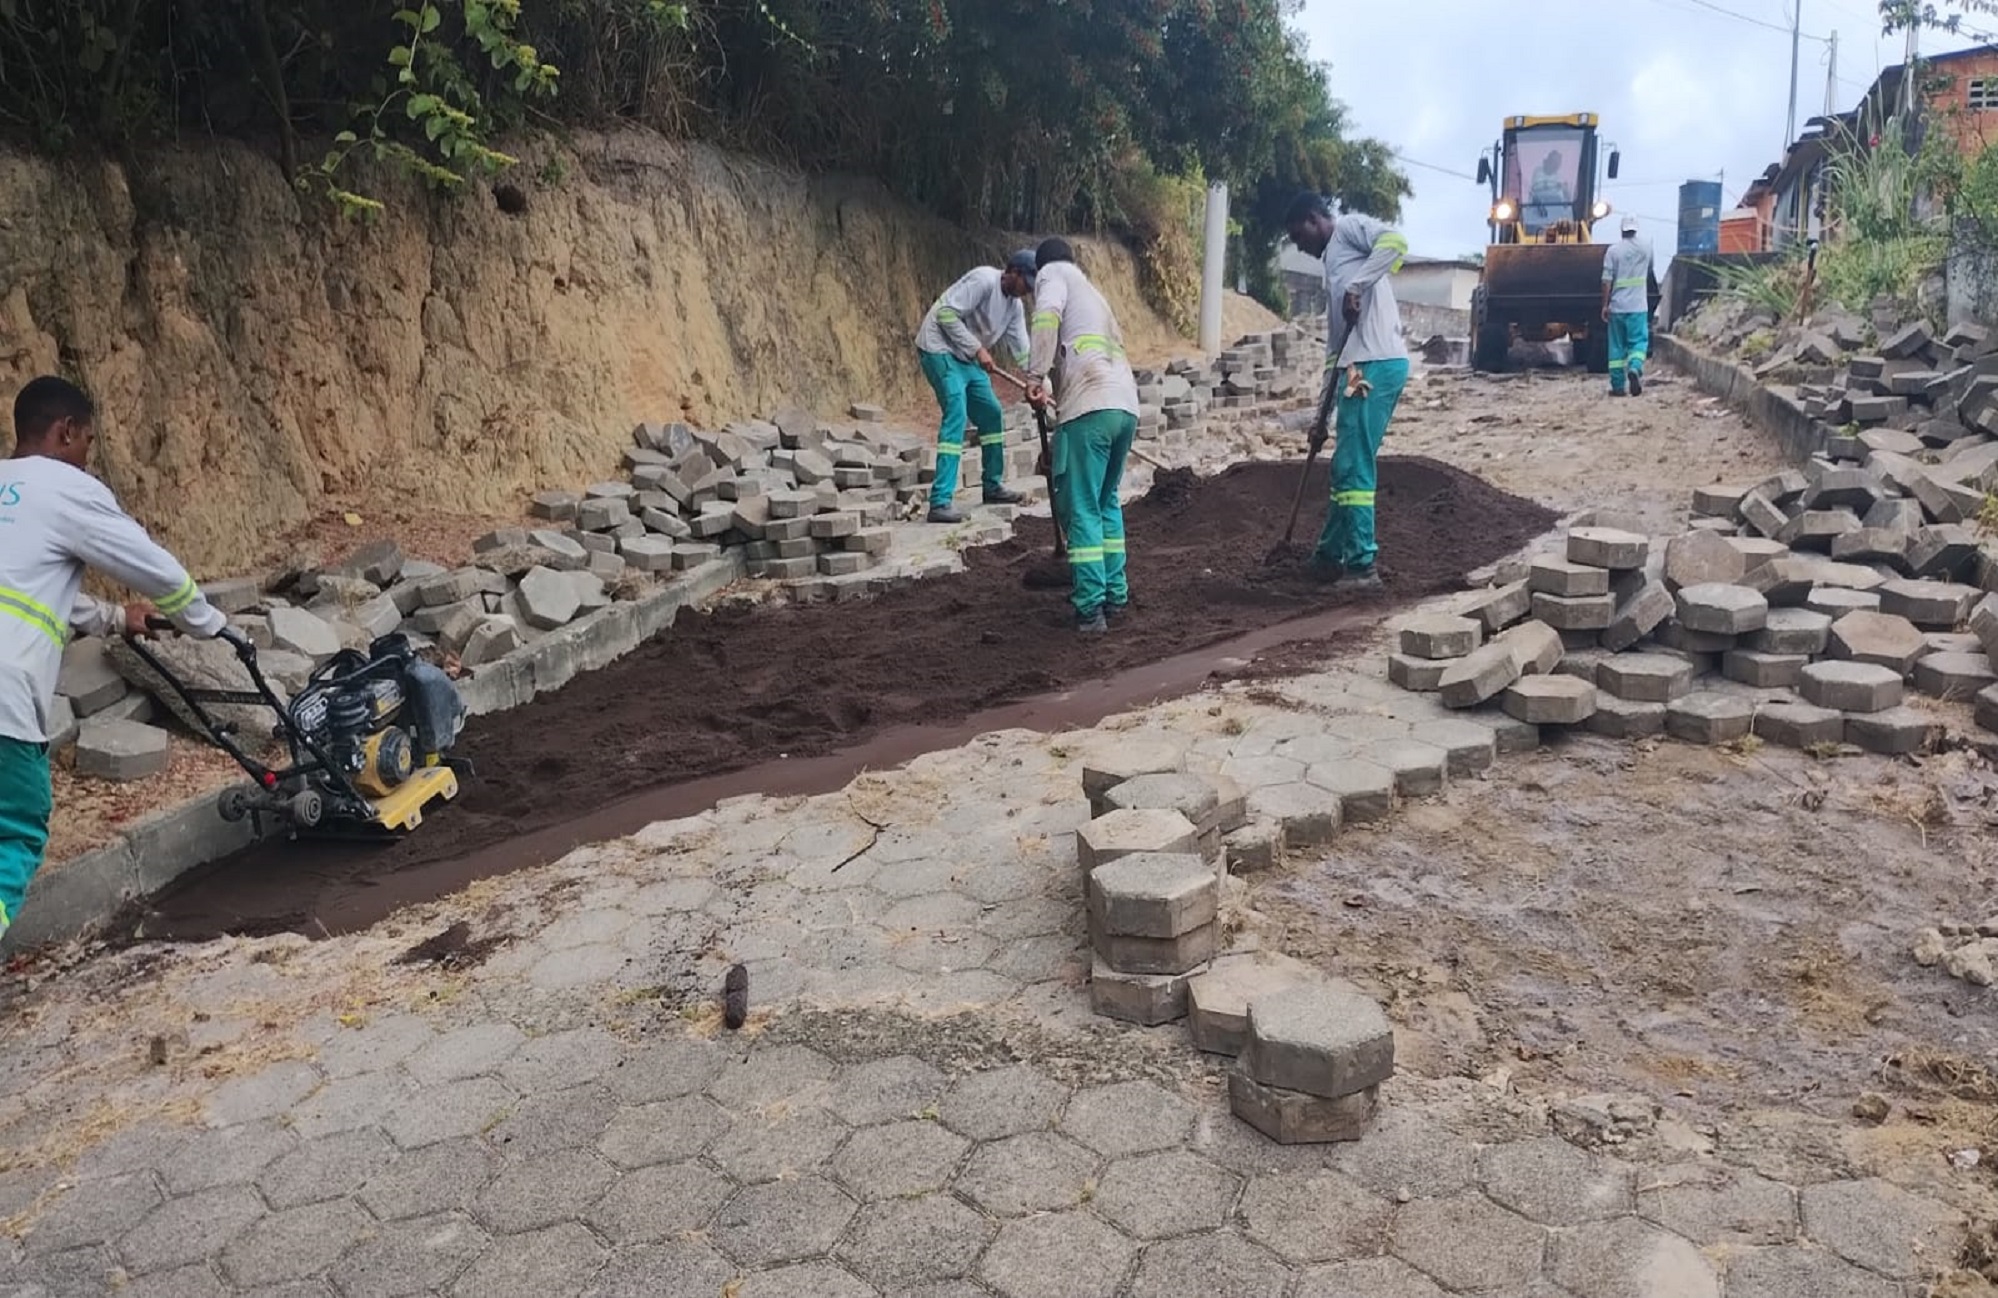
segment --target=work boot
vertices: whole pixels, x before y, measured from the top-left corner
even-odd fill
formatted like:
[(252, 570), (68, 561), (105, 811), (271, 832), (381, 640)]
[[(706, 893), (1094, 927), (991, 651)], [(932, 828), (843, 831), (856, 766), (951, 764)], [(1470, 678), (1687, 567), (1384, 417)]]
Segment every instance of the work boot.
[(1612, 398), (1622, 398), (1628, 395), (1625, 389), (1621, 388), (1611, 388), (1609, 394)]
[(927, 522), (934, 524), (956, 524), (964, 521), (964, 515), (947, 505), (938, 505), (934, 504), (930, 507), (927, 517)]
[(1114, 622), (1120, 620), (1129, 613), (1129, 601), (1124, 602), (1109, 602), (1103, 606), (1102, 615), (1106, 623)]
[(1324, 562), (1314, 558), (1306, 566), (1306, 575), (1313, 581), (1326, 585), (1336, 585), (1346, 576), (1346, 571), (1342, 564)]
[(1633, 397), (1642, 396), (1642, 379), (1640, 374), (1633, 372), (1628, 376), (1629, 394)]
[(981, 502), (986, 505), (1015, 505), (1024, 502), (1026, 497), (1021, 493), (1002, 486), (995, 490), (984, 492)]
[(1370, 564), (1364, 567), (1348, 569), (1337, 583), (1340, 589), (1365, 590), (1379, 589), (1382, 585), (1382, 580), (1375, 565)]
[(1086, 637), (1105, 635), (1109, 631), (1103, 608), (1099, 608), (1086, 615), (1077, 613), (1076, 629), (1079, 634)]

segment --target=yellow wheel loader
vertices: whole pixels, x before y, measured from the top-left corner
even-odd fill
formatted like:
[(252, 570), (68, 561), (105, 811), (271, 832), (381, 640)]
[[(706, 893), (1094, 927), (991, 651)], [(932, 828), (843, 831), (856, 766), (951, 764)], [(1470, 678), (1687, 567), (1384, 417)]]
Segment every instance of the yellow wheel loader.
[[(1599, 196), (1599, 174), (1616, 179), (1621, 158), (1612, 145), (1603, 168), (1594, 113), (1559, 116), (1517, 116), (1506, 119), (1500, 139), (1478, 160), (1477, 179), (1491, 191), (1488, 218), (1490, 238), (1472, 308), (1472, 360), (1475, 371), (1504, 372), (1514, 341), (1536, 343), (1570, 339), (1576, 361), (1598, 374), (1608, 371), (1608, 328), (1601, 318), (1601, 277), (1606, 247), (1594, 240), (1593, 225), (1611, 216), (1611, 205)], [(1654, 274), (1649, 285), (1650, 306), (1655, 310), (1661, 294)]]

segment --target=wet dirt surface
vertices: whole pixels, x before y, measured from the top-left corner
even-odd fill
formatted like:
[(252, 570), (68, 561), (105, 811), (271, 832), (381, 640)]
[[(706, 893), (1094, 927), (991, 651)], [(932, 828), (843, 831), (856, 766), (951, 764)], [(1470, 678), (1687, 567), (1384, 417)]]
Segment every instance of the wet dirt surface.
[[(810, 608), (776, 607), (685, 616), (668, 636), (528, 707), (474, 721), (460, 749), (479, 773), (458, 801), (411, 838), (387, 845), (269, 843), (184, 876), (132, 918), (133, 935), (184, 940), (294, 930), (316, 936), (364, 925), (395, 909), (484, 875), (548, 860), (581, 839), (556, 833), (522, 853), (516, 840), (575, 821), (641, 791), (841, 751), (893, 727), (947, 725), (1023, 699), (1053, 695), (1351, 602), (1295, 566), (1267, 567), (1264, 557), (1297, 488), (1296, 463), (1240, 465), (1212, 479), (1166, 473), (1150, 495), (1126, 508), (1134, 608), (1105, 641), (1076, 640), (1062, 592), (1024, 592), (1021, 571), (1046, 559), (1051, 536), (1045, 520), (1023, 518), (1014, 541), (966, 553), (966, 572), (902, 588), (872, 601)], [(1367, 602), (1381, 612), (1460, 585), (1463, 573), (1518, 549), (1554, 522), (1550, 511), (1435, 460), (1385, 457), (1380, 464), (1379, 525), (1385, 590)], [(1299, 532), (1318, 529), (1329, 489), (1319, 464)], [(1067, 717), (1052, 709), (1046, 724), (1087, 724), (1106, 710), (1081, 703)], [(770, 786), (761, 770), (737, 788), (712, 788), (713, 797)], [(823, 787), (836, 787), (859, 763), (826, 771)], [(1324, 652), (1324, 627), (1306, 626), (1299, 633)], [(653, 805), (644, 817), (619, 833), (674, 809)], [(1196, 688), (1207, 673), (1194, 672), (1177, 689)]]

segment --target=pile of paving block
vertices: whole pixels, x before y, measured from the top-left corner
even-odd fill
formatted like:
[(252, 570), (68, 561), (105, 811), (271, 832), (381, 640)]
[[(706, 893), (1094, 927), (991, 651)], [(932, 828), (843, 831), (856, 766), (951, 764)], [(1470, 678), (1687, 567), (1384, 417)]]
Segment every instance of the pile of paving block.
[(1084, 765), (1083, 781), (1094, 818), (1077, 833), (1077, 859), (1084, 872), (1092, 962), (1091, 1006), (1104, 1016), (1150, 1027), (1187, 1018), (1198, 1048), (1237, 1060), (1229, 1072), (1234, 1114), (1282, 1144), (1358, 1139), (1374, 1115), (1379, 1085), (1393, 1075), (1393, 1035), (1381, 1008), (1357, 989), (1287, 957), (1253, 950), (1225, 953), (1224, 895), (1229, 891), (1224, 840), (1249, 823), (1245, 797), (1230, 778), (1185, 770), (1185, 754), (1170, 742), (1133, 740)]
[(1163, 439), (1170, 444), (1181, 442), (1200, 420), (1217, 410), (1243, 412), (1276, 403), (1315, 399), (1322, 356), (1301, 331), (1287, 327), (1274, 331), (1247, 335), (1207, 363), (1176, 359), (1161, 372), (1137, 371), (1141, 409), (1139, 437), (1144, 440)]
[(1947, 714), (1908, 703), (1909, 688), (1938, 702), (1973, 703), (1978, 724), (1998, 729), (1998, 598), (1967, 582), (1988, 562), (1972, 529), (1934, 520), (1877, 451), (1861, 465), (1825, 456), (1756, 484), (1696, 491), (1691, 530), (1662, 542), (1611, 527), (1570, 529), (1562, 552), (1533, 558), (1505, 584), (1477, 592), (1448, 612), (1408, 619), (1387, 672), (1405, 689), (1435, 693), (1448, 708), (1494, 707), (1534, 727), (1582, 727), (1619, 738), (1667, 735), (1694, 743), (1729, 743), (1750, 737), (1804, 749), (1850, 745), (1881, 754), (1911, 754), (1934, 746)]

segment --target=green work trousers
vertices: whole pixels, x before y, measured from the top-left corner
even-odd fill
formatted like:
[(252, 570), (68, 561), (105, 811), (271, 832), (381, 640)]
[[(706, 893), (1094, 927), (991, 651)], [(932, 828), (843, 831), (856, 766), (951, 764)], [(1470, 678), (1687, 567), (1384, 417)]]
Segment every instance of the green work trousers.
[(1341, 386), (1335, 417), (1335, 442), (1331, 466), (1332, 500), (1314, 556), (1316, 563), (1358, 572), (1373, 567), (1378, 553), (1375, 530), (1376, 460), (1392, 415), (1409, 376), (1409, 362), (1403, 359), (1362, 362), (1358, 368), (1372, 387), (1368, 395), (1348, 398), (1343, 391), (1343, 369), (1332, 376)]
[(0, 736), (0, 936), (15, 922), (46, 849), (52, 812), (50, 761), (47, 746)]
[(957, 493), (961, 455), (968, 423), (978, 429), (982, 463), (982, 489), (988, 495), (1003, 488), (1005, 461), (1004, 411), (996, 397), (988, 375), (978, 365), (951, 355), (920, 351), (921, 369), (935, 392), (941, 411), (936, 470), (930, 498), (933, 507), (948, 507)]
[(1649, 317), (1647, 312), (1618, 312), (1612, 314), (1608, 323), (1609, 361), (1609, 376), (1612, 393), (1625, 392), (1627, 378), (1641, 379), (1648, 353), (1649, 331)]
[(1124, 523), (1119, 496), (1122, 475), (1137, 429), (1137, 415), (1119, 410), (1101, 410), (1062, 423), (1054, 439), (1054, 474), (1066, 535), (1072, 582), (1071, 600), (1079, 616), (1088, 619), (1107, 606), (1121, 606), (1129, 601)]

